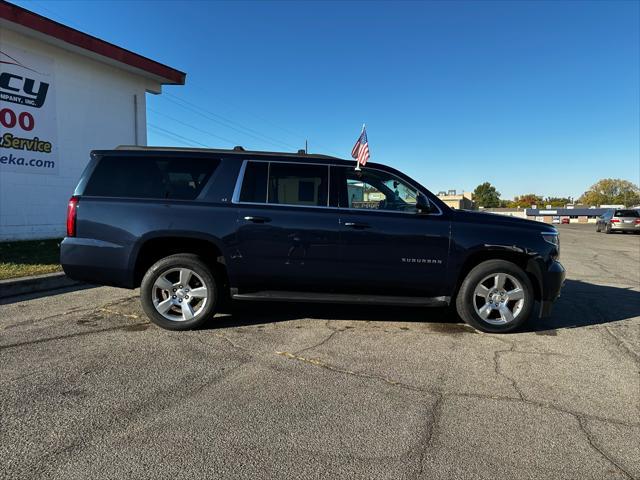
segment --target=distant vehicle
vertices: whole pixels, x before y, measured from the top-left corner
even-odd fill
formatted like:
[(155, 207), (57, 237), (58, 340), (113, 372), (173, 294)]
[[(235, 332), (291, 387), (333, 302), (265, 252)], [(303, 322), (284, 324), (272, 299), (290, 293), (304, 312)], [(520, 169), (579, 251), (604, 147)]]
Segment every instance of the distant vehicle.
[(570, 223), (570, 219), (568, 218), (562, 218), (561, 223), (562, 224), (568, 224)]
[(640, 233), (640, 214), (639, 210), (629, 209), (611, 209), (597, 219), (596, 228), (597, 232), (604, 232), (609, 234), (615, 231), (619, 231), (624, 233), (629, 232), (636, 233), (636, 234)]
[(478, 329), (491, 332), (510, 332), (532, 316), (537, 301), (540, 315), (547, 315), (564, 282), (565, 270), (559, 262), (559, 237), (555, 227), (526, 219), (451, 209), (416, 181), (388, 166), (372, 163), (356, 172), (352, 161), (305, 153), (251, 152), (240, 148), (225, 150), (132, 147), (108, 151), (95, 151), (68, 205), (67, 236), (61, 245), (61, 264), (71, 278), (130, 288), (140, 287), (141, 305), (151, 321), (164, 328), (176, 330), (193, 329), (210, 320), (227, 300), (353, 303), (428, 306), (454, 306), (463, 320)]
[(553, 224), (560, 224), (560, 217), (558, 216), (553, 216), (552, 221)]

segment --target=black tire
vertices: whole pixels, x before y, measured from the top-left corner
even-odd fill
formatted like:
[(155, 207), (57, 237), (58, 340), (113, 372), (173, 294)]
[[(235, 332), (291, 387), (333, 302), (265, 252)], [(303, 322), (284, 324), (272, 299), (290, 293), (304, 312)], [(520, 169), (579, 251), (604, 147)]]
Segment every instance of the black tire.
[(599, 233), (601, 232), (601, 229), (599, 224), (597, 224), (596, 228), (596, 232)]
[(612, 232), (610, 224), (607, 224), (605, 228), (605, 233), (607, 234), (611, 234)]
[[(205, 262), (198, 255), (184, 253), (172, 255), (164, 258), (152, 265), (142, 279), (140, 290), (142, 308), (151, 321), (162, 328), (172, 330), (188, 330), (200, 327), (215, 314), (218, 304), (218, 283), (215, 276)], [(203, 281), (201, 282), (196, 278), (196, 285), (202, 284), (207, 290), (206, 302), (200, 311), (189, 320), (171, 320), (166, 318), (158, 311), (154, 305), (155, 292), (154, 285), (160, 276), (177, 268), (185, 268), (191, 270)]]
[[(456, 310), (463, 321), (469, 325), (481, 331), (492, 333), (506, 333), (520, 328), (530, 317), (535, 302), (533, 286), (527, 274), (518, 266), (514, 263), (502, 260), (489, 260), (479, 264), (470, 271), (462, 283), (456, 298)], [(497, 325), (485, 321), (476, 311), (476, 300), (475, 289), (483, 279), (490, 275), (504, 273), (515, 278), (522, 286), (524, 302), (518, 314), (509, 323)]]

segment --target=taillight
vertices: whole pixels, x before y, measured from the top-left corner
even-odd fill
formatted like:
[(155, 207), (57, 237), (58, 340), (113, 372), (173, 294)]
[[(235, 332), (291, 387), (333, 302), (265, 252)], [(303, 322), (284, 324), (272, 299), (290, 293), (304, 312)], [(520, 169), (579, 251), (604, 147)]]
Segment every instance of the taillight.
[(66, 227), (67, 225), (67, 237), (76, 237), (76, 223), (77, 209), (79, 198), (73, 195), (68, 202)]
[(638, 219), (636, 219), (635, 222), (636, 224), (640, 224), (640, 218)]
[(614, 223), (618, 223), (621, 221), (618, 219), (614, 218), (609, 222)]

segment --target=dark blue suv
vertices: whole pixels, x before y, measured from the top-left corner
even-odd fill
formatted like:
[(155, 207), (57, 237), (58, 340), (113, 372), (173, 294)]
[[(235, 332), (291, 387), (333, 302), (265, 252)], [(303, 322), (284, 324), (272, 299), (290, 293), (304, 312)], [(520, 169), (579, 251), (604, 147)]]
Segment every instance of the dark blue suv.
[(227, 300), (248, 301), (362, 302), (370, 305), (454, 306), (462, 319), (479, 330), (503, 333), (517, 328), (531, 316), (537, 301), (540, 316), (548, 313), (563, 284), (565, 272), (559, 261), (559, 237), (554, 227), (542, 223), (490, 214), (450, 209), (424, 187), (395, 169), (372, 162), (357, 172), (352, 162), (322, 155), (246, 151), (239, 146), (232, 150), (127, 147), (109, 151), (95, 151), (68, 205), (67, 235), (61, 246), (61, 261), (67, 276), (87, 282), (129, 288), (141, 287), (141, 303), (149, 318), (161, 327), (178, 330), (194, 328), (211, 319)]

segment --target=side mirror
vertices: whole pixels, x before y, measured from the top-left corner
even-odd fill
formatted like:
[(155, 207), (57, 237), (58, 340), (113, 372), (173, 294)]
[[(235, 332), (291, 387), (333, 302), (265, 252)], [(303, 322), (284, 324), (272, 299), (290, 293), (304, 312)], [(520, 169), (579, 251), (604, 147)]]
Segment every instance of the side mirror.
[(430, 213), (431, 211), (431, 205), (428, 199), (424, 194), (420, 193), (418, 193), (416, 199), (416, 208), (418, 213)]

